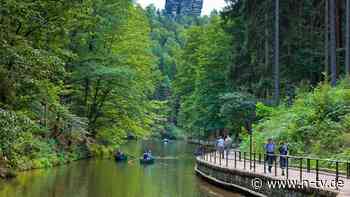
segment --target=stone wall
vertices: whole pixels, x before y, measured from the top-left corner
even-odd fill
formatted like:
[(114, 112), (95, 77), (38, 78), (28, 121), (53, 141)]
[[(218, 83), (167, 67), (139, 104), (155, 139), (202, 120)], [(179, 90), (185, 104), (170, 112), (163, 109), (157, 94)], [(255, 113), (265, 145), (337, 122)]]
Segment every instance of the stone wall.
[[(228, 169), (221, 167), (217, 166), (213, 166), (201, 161), (197, 160), (196, 171), (198, 175), (222, 187), (229, 189), (238, 190), (245, 193), (255, 196), (267, 197), (307, 197), (311, 196), (324, 197), (333, 197), (337, 196), (337, 193), (329, 191), (312, 188), (302, 188), (284, 189), (278, 188), (272, 189), (268, 188), (266, 182), (269, 180), (273, 180), (272, 178), (244, 171), (237, 170), (233, 169)], [(257, 190), (253, 188), (252, 181), (257, 178), (263, 181), (262, 187)]]

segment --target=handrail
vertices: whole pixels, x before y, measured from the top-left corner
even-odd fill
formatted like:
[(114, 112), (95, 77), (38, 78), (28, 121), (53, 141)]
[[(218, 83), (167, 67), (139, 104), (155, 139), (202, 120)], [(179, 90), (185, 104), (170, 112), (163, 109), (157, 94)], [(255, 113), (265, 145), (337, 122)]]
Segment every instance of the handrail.
[[(320, 158), (313, 157), (301, 156), (284, 155), (276, 154), (270, 154), (259, 152), (252, 152), (252, 154), (264, 154), (266, 155), (279, 157), (282, 156), (287, 156), (289, 158), (298, 159), (302, 159), (300, 158), (305, 159), (316, 160), (330, 162), (337, 163), (335, 162), (342, 163), (350, 163), (350, 160), (336, 160)], [(244, 151), (236, 150), (239, 152), (246, 152)], [(213, 148), (213, 150), (218, 150), (214, 148)], [(248, 151), (247, 153), (249, 153)]]
[[(217, 153), (219, 156), (219, 160), (218, 163), (220, 166), (224, 165), (229, 166), (229, 160), (234, 162), (234, 168), (236, 168), (238, 162), (243, 162), (243, 169), (256, 170), (256, 163), (258, 162), (259, 164), (264, 163), (264, 173), (266, 173), (267, 161), (267, 156), (272, 156), (273, 160), (274, 166), (271, 167), (271, 164), (269, 164), (270, 168), (274, 167), (274, 173), (277, 177), (277, 161), (283, 158), (285, 159), (285, 167), (282, 171), (286, 170), (286, 175), (288, 179), (289, 169), (298, 169), (300, 174), (300, 180), (302, 180), (303, 174), (303, 170), (307, 170), (308, 174), (313, 170), (316, 176), (316, 180), (319, 180), (319, 174), (323, 174), (323, 172), (334, 175), (337, 182), (340, 177), (344, 177), (341, 175), (345, 175), (347, 179), (350, 179), (350, 161), (326, 159), (310, 157), (294, 156), (290, 155), (272, 154), (252, 152), (246, 152), (238, 150), (234, 150), (230, 149), (230, 151), (234, 153), (234, 158), (229, 158), (228, 154), (218, 153), (218, 149), (208, 146), (202, 146), (204, 147), (202, 158), (207, 161), (214, 162), (214, 164), (217, 164)], [(320, 166), (323, 164), (327, 166), (326, 168)], [(224, 162), (220, 161), (224, 158)], [(311, 164), (314, 163), (314, 165)]]

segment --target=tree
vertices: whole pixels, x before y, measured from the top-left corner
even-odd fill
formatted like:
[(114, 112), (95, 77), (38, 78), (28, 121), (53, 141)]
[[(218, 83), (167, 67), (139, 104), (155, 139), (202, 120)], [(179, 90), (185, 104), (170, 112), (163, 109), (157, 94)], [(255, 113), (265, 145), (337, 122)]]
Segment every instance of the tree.
[(346, 64), (345, 62), (346, 67), (345, 69), (346, 71), (346, 75), (350, 75), (350, 0), (346, 0), (346, 58)]
[(324, 42), (325, 44), (324, 43), (325, 63), (324, 72), (325, 72), (327, 76), (329, 72), (329, 0), (325, 0), (325, 23), (324, 36), (325, 34)]
[[(27, 147), (37, 146), (45, 146), (44, 150), (54, 155), (68, 150), (74, 152), (79, 151), (81, 147), (89, 153), (88, 146), (92, 145), (112, 147), (118, 145), (126, 134), (131, 132), (139, 136), (148, 135), (153, 130), (155, 122), (162, 119), (162, 114), (157, 112), (163, 107), (162, 103), (153, 101), (156, 80), (160, 79), (155, 57), (152, 52), (153, 46), (150, 35), (151, 31), (149, 21), (141, 7), (137, 7), (131, 0), (90, 0), (82, 1), (74, 0), (50, 1), (40, 0), (32, 2), (9, 0), (1, 4), (0, 37), (0, 112), (6, 111), (2, 115), (7, 118), (0, 123), (4, 125), (12, 124), (10, 128), (17, 128), (11, 133), (0, 135), (0, 141), (6, 141), (6, 146), (0, 147), (0, 152), (6, 149), (6, 154), (19, 156), (10, 160), (17, 161), (24, 161), (44, 155), (36, 154), (43, 148), (37, 147), (32, 148), (26, 154)], [(11, 154), (11, 146), (16, 146), (15, 154)], [(26, 119), (28, 125), (20, 124)]]
[(220, 17), (216, 15), (211, 17), (210, 23), (201, 27), (196, 26), (189, 29), (186, 33), (186, 43), (181, 57), (181, 61), (177, 68), (177, 74), (175, 80), (175, 89), (180, 101), (180, 106), (178, 118), (179, 124), (189, 132), (197, 133), (196, 131), (201, 130), (208, 135), (214, 132), (221, 131), (227, 126), (225, 121), (220, 116), (220, 109), (223, 102), (219, 99), (220, 95), (225, 93), (228, 89), (228, 83), (226, 83), (228, 76), (228, 66), (231, 61), (231, 53), (228, 49), (231, 45), (231, 36), (224, 31), (221, 25)]
[(274, 8), (275, 14), (275, 20), (274, 43), (274, 89), (275, 87), (274, 98), (275, 102), (278, 106), (279, 103), (280, 97), (280, 74), (279, 55), (279, 31), (279, 16), (280, 10), (279, 12), (280, 7), (279, 0), (274, 0), (275, 4)]
[(331, 73), (331, 82), (332, 86), (335, 86), (337, 82), (337, 55), (336, 50), (337, 46), (336, 41), (336, 0), (330, 0), (330, 5), (329, 3), (330, 9), (330, 55)]

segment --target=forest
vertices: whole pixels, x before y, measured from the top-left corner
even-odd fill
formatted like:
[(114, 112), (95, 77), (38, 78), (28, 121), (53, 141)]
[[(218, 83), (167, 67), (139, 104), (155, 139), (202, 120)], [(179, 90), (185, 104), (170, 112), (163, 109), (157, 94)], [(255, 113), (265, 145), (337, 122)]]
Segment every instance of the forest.
[(313, 154), (318, 156), (344, 158), (350, 156), (350, 82), (347, 76), (350, 71), (350, 2), (341, 0), (290, 0), (286, 1), (272, 0), (227, 0), (227, 6), (221, 11), (213, 11), (210, 16), (172, 18), (152, 5), (144, 9), (130, 0), (93, 0), (25, 1), (7, 0), (0, 5), (0, 165), (21, 170), (53, 166), (92, 156), (107, 156), (120, 145), (129, 133), (140, 138), (167, 134), (179, 137), (209, 138), (224, 132), (232, 134), (237, 141), (242, 140), (242, 149), (248, 148), (246, 122), (252, 121), (256, 150), (261, 150), (267, 138), (288, 141), (293, 154)]

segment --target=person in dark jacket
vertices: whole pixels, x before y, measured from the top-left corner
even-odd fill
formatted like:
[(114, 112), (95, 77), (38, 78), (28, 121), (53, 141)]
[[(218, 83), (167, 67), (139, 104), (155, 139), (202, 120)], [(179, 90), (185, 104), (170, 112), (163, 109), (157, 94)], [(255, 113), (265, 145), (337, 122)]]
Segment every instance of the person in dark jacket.
[(280, 158), (280, 166), (282, 170), (282, 176), (286, 175), (285, 174), (285, 168), (287, 167), (288, 163), (287, 164), (288, 160), (287, 158), (288, 152), (288, 146), (285, 142), (281, 142), (281, 144), (279, 148)]
[(268, 164), (268, 172), (271, 173), (273, 164), (275, 160), (275, 145), (272, 139), (270, 138), (269, 138), (266, 145), (265, 144), (266, 156), (266, 160)]

